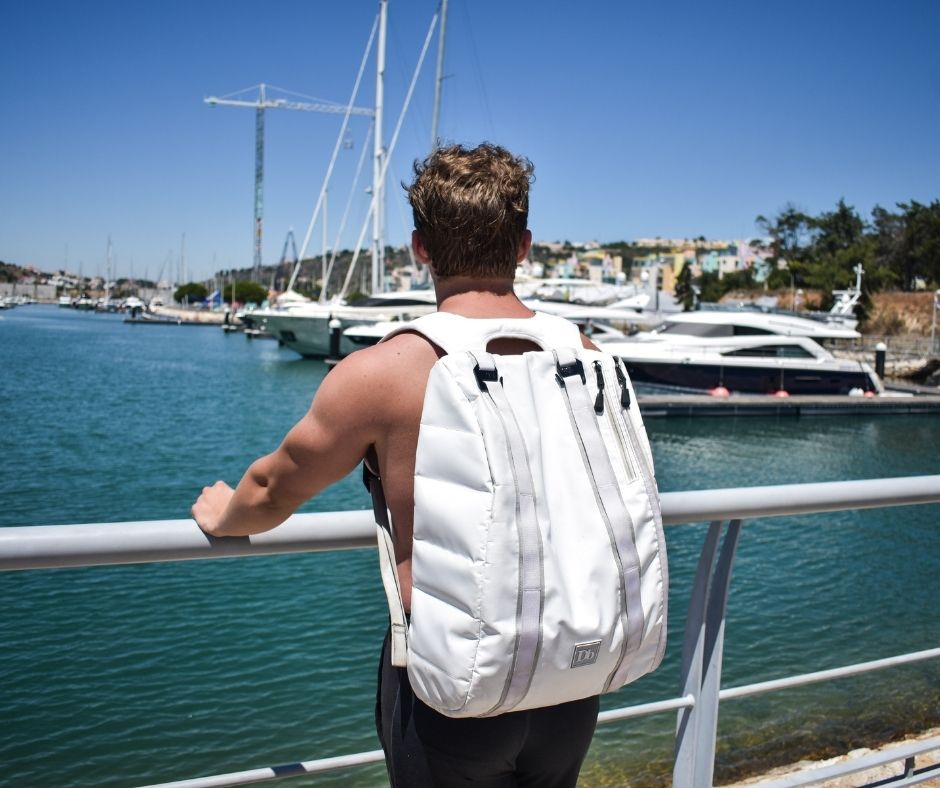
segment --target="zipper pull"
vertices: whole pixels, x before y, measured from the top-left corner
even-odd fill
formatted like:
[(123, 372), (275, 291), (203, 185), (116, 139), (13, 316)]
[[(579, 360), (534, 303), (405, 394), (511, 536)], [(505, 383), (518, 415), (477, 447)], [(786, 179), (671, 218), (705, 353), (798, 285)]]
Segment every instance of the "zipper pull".
[(595, 399), (594, 408), (596, 415), (602, 415), (604, 410), (604, 401), (603, 392), (605, 387), (601, 364), (599, 361), (594, 361), (593, 365), (596, 373), (598, 392)]
[(619, 361), (615, 366), (616, 375), (621, 389), (621, 394), (620, 398), (621, 406), (625, 409), (629, 409), (631, 402), (630, 394), (628, 389), (626, 377), (621, 367)]

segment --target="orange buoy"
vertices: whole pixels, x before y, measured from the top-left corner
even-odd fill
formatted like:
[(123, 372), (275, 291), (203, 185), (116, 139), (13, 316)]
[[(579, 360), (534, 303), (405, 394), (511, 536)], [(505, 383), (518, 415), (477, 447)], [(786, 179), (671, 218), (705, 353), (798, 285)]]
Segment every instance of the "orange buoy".
[(875, 392), (870, 390), (866, 390), (863, 395), (864, 397), (873, 398), (877, 395), (876, 394)]
[(787, 391), (781, 389), (777, 391), (773, 392), (772, 396), (782, 398), (786, 398), (790, 396)]
[(725, 387), (720, 385), (707, 391), (711, 396), (718, 397), (726, 397), (730, 396), (730, 391)]

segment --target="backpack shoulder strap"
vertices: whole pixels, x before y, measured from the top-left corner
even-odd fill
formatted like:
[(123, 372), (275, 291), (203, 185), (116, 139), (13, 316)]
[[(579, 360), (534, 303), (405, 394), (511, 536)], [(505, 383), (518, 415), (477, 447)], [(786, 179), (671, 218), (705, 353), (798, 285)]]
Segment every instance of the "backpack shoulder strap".
[(467, 318), (453, 313), (436, 312), (421, 317), (388, 334), (382, 342), (402, 332), (412, 331), (422, 335), (449, 354), (465, 351), (485, 351), (489, 341), (495, 338), (513, 338), (529, 340), (546, 350), (567, 347), (581, 347), (580, 331), (574, 324), (560, 317), (537, 312), (531, 318)]
[(372, 498), (374, 516), (377, 528), (377, 537), (381, 577), (388, 602), (390, 618), (390, 656), (392, 666), (405, 667), (407, 663), (407, 650), (408, 624), (403, 602), (395, 555), (392, 528), (381, 478), (370, 466), (368, 458), (363, 460), (363, 481)]

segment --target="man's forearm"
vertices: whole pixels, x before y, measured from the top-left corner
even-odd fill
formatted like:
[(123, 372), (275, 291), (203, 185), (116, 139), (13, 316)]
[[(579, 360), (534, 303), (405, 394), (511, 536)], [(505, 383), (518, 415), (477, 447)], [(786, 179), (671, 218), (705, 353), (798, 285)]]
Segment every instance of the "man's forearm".
[(272, 492), (267, 466), (270, 461), (269, 457), (262, 457), (250, 466), (237, 486), (212, 533), (217, 536), (245, 536), (270, 530), (284, 522), (293, 512), (296, 506), (289, 502), (277, 500)]
[(307, 500), (354, 469), (375, 438), (363, 424), (370, 425), (361, 416), (362, 411), (373, 412), (372, 403), (367, 402), (364, 408), (351, 407), (350, 403), (361, 402), (362, 368), (348, 359), (337, 366), (319, 389), (312, 408), (289, 432), (276, 450), (252, 463), (234, 490), (222, 481), (205, 488), (192, 507), (193, 516), (200, 528), (211, 536), (245, 536), (269, 530), (282, 523)]

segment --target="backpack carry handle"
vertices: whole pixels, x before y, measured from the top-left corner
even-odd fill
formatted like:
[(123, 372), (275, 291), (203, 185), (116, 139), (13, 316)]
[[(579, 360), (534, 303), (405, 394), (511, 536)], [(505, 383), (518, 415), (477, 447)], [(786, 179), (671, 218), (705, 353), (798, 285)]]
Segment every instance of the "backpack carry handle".
[(407, 331), (413, 331), (422, 335), (450, 355), (462, 352), (487, 352), (487, 346), (494, 339), (520, 339), (532, 342), (544, 350), (553, 350), (561, 348), (578, 348), (582, 346), (580, 330), (572, 323), (555, 319), (551, 316), (536, 312), (531, 318), (468, 318), (451, 313), (436, 312), (417, 319), (388, 334), (382, 341)]

